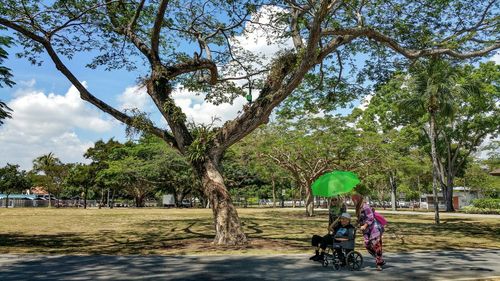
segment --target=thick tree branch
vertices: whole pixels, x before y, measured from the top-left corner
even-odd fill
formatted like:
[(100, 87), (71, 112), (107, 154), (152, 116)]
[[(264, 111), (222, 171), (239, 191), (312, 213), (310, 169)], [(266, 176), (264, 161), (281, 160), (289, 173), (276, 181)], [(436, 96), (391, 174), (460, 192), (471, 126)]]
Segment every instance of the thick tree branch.
[(301, 49), (304, 47), (303, 44), (303, 39), (301, 35), (300, 34), (299, 20), (303, 14), (303, 12), (298, 9), (294, 9), (291, 16), (291, 23), (290, 21), (291, 32), (293, 43), (296, 49)]
[(447, 55), (452, 57), (464, 59), (485, 55), (492, 51), (500, 48), (500, 41), (495, 41), (495, 43), (482, 49), (462, 53), (449, 48), (429, 48), (420, 50), (405, 48), (407, 47), (402, 46), (392, 38), (380, 32), (368, 27), (364, 27), (360, 28), (336, 29), (323, 30), (322, 36), (352, 36), (357, 38), (361, 37), (365, 37), (387, 46), (396, 52), (410, 59), (414, 59), (427, 56), (440, 55)]
[(164, 18), (167, 6), (168, 6), (169, 0), (162, 0), (160, 3), (157, 14), (155, 20), (151, 37), (151, 46), (152, 52), (155, 62), (159, 63), (160, 62), (159, 53), (159, 41), (161, 28)]
[(257, 100), (245, 110), (243, 114), (234, 120), (226, 122), (218, 133), (216, 146), (212, 152), (214, 155), (220, 155), (230, 146), (251, 132), (261, 124), (268, 122), (269, 116), (274, 108), (289, 95), (301, 82), (305, 74), (316, 64), (318, 55), (316, 51), (320, 37), (321, 24), (328, 13), (328, 8), (331, 3), (327, 0), (321, 2), (310, 28), (310, 35), (302, 56), (299, 61), (297, 54), (291, 53), (284, 54), (275, 61)]
[[(131, 117), (119, 111), (92, 95), (64, 64), (59, 57), (48, 39), (37, 35), (21, 26), (10, 22), (0, 17), (0, 24), (10, 28), (43, 45), (56, 67), (78, 90), (82, 99), (92, 104), (101, 110), (109, 114), (118, 120), (126, 124), (134, 127), (134, 119)], [(171, 136), (168, 132), (153, 126), (151, 126), (147, 131), (161, 138), (170, 143), (173, 147), (177, 148), (177, 144), (173, 136)]]
[[(111, 6), (112, 2), (106, 2), (106, 12), (109, 19), (113, 27), (115, 32), (129, 38), (132, 43), (148, 60), (152, 66), (154, 62), (154, 56), (152, 51), (141, 39), (141, 38), (134, 33), (132, 28), (130, 28), (130, 25), (126, 27), (121, 25), (117, 19)], [(136, 12), (137, 14), (137, 9)]]
[[(130, 126), (135, 127), (134, 120), (133, 118), (117, 110), (91, 94), (80, 82), (66, 66), (62, 62), (48, 41), (42, 43), (47, 51), (52, 60), (55, 64), (57, 69), (75, 86), (80, 93), (80, 97), (84, 100), (87, 101), (95, 106), (100, 109), (100, 110), (109, 114), (118, 120)], [(151, 126), (146, 129), (146, 131), (155, 135), (170, 143), (173, 147), (178, 148), (176, 143), (175, 138), (166, 131), (153, 126)], [(139, 128), (137, 129), (144, 130)]]
[(146, 84), (148, 93), (152, 98), (159, 111), (160, 111), (168, 124), (176, 141), (177, 149), (182, 153), (186, 153), (186, 147), (192, 144), (193, 138), (186, 125), (185, 115), (179, 107), (175, 103), (171, 96), (172, 88), (168, 80), (161, 76), (163, 74), (154, 71), (151, 77)]
[(30, 38), (39, 43), (45, 42), (46, 40), (45, 38), (38, 35), (32, 32), (20, 25), (14, 23), (5, 19), (0, 17), (0, 25), (2, 25), (12, 29), (16, 31), (29, 38)]
[(218, 71), (217, 67), (214, 62), (207, 59), (200, 58), (202, 59), (194, 59), (188, 62), (181, 63), (171, 66), (165, 67), (166, 71), (166, 79), (172, 79), (182, 74), (196, 71), (206, 69), (210, 71), (211, 75), (209, 83), (213, 85), (217, 82), (218, 75)]
[(320, 38), (321, 24), (328, 12), (327, 8), (331, 3), (327, 0), (321, 2), (310, 28), (310, 36), (308, 40), (302, 56), (299, 61), (297, 54), (291, 53), (287, 53), (277, 58), (273, 65), (266, 81), (257, 100), (248, 107), (242, 115), (231, 121), (226, 122), (218, 133), (216, 146), (212, 152), (215, 155), (221, 155), (230, 146), (251, 132), (258, 126), (263, 123), (267, 123), (272, 110), (292, 92), (300, 83), (307, 72), (314, 66), (317, 61), (317, 48)]

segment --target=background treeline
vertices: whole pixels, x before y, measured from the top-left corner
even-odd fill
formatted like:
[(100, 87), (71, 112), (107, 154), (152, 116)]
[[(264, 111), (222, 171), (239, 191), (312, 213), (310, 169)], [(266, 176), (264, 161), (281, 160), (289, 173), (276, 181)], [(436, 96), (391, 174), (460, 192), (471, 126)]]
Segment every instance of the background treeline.
[[(284, 200), (304, 201), (309, 214), (313, 213), (314, 203), (310, 190), (311, 183), (324, 172), (335, 169), (355, 171), (361, 178), (363, 183), (357, 189), (377, 201), (417, 200), (421, 194), (432, 192), (433, 186), (440, 190), (448, 209), (452, 211), (453, 186), (465, 186), (481, 192), (486, 198), (499, 198), (500, 178), (489, 175), (490, 171), (500, 167), (499, 143), (497, 138), (500, 126), (499, 110), (500, 94), (500, 77), (499, 66), (492, 63), (482, 63), (475, 67), (470, 65), (456, 65), (451, 62), (431, 60), (414, 65), (405, 71), (396, 71), (388, 79), (375, 85), (367, 106), (353, 109), (349, 115), (332, 115), (330, 109), (310, 105), (316, 96), (300, 88), (277, 112), (272, 122), (261, 127), (225, 152), (221, 167), (226, 184), (236, 204), (257, 204), (266, 201), (278, 202)], [(21, 171), (18, 166), (9, 164), (0, 169), (0, 191), (5, 194), (19, 193), (31, 186), (41, 186), (57, 198), (76, 198), (97, 200), (104, 206), (122, 200), (133, 200), (136, 207), (143, 207), (146, 200), (160, 200), (162, 194), (173, 194), (178, 207), (184, 199), (197, 199), (198, 206), (206, 206), (207, 202), (199, 182), (187, 160), (164, 142), (151, 135), (143, 135), (138, 138), (122, 143), (113, 139), (97, 141), (84, 155), (88, 163), (63, 163), (52, 153), (40, 156), (33, 160), (33, 170)], [(436, 171), (433, 178), (433, 164)]]

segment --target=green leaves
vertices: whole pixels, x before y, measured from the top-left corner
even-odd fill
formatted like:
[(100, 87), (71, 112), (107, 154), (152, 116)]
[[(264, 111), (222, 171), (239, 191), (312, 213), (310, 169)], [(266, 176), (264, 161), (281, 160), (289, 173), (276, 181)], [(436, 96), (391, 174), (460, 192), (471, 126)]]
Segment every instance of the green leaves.
[(204, 161), (209, 157), (208, 152), (210, 148), (214, 145), (214, 141), (217, 134), (217, 131), (212, 128), (212, 125), (205, 125), (203, 124), (197, 125), (193, 123), (190, 123), (191, 130), (190, 131), (193, 138), (193, 142), (188, 146), (186, 154), (187, 159), (192, 163), (200, 163)]
[(132, 116), (132, 123), (128, 124), (125, 130), (126, 135), (130, 138), (134, 136), (134, 135), (145, 134), (149, 132), (153, 126), (152, 122), (149, 118), (147, 113), (139, 111), (139, 110), (135, 108), (136, 109), (131, 109), (127, 110), (130, 111)]
[(8, 164), (0, 169), (0, 192), (5, 194), (16, 193), (20, 193), (27, 189), (31, 188), (31, 182), (25, 170), (19, 170), (19, 165)]

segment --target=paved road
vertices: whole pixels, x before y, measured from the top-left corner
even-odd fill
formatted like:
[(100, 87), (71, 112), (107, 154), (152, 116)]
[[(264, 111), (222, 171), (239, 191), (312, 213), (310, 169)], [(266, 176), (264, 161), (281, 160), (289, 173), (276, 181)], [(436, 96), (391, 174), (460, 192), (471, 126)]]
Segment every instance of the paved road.
[(327, 280), (331, 279), (350, 280), (494, 280), (500, 280), (500, 249), (494, 250), (454, 251), (399, 253), (388, 253), (386, 257), (387, 265), (383, 272), (374, 271), (374, 260), (363, 251), (366, 263), (360, 272), (353, 272), (345, 270), (336, 271), (331, 268), (324, 268), (318, 263), (309, 261), (306, 255), (237, 256), (66, 256), (0, 255), (0, 280), (166, 280), (302, 280)]

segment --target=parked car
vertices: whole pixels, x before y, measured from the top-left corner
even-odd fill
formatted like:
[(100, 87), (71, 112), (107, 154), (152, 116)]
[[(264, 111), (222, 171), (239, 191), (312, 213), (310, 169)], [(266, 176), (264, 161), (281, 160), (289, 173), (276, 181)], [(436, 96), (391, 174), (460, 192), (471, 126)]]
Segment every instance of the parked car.
[(410, 202), (403, 201), (399, 201), (398, 204), (399, 207), (402, 208), (409, 208), (410, 206)]
[(188, 208), (192, 207), (192, 204), (190, 200), (186, 199), (184, 199), (183, 201), (182, 199), (181, 206), (181, 207)]
[[(49, 200), (49, 195), (45, 194), (47, 195), (36, 195), (35, 201), (36, 200)], [(50, 199), (53, 201), (58, 199), (53, 195), (50, 195)]]

